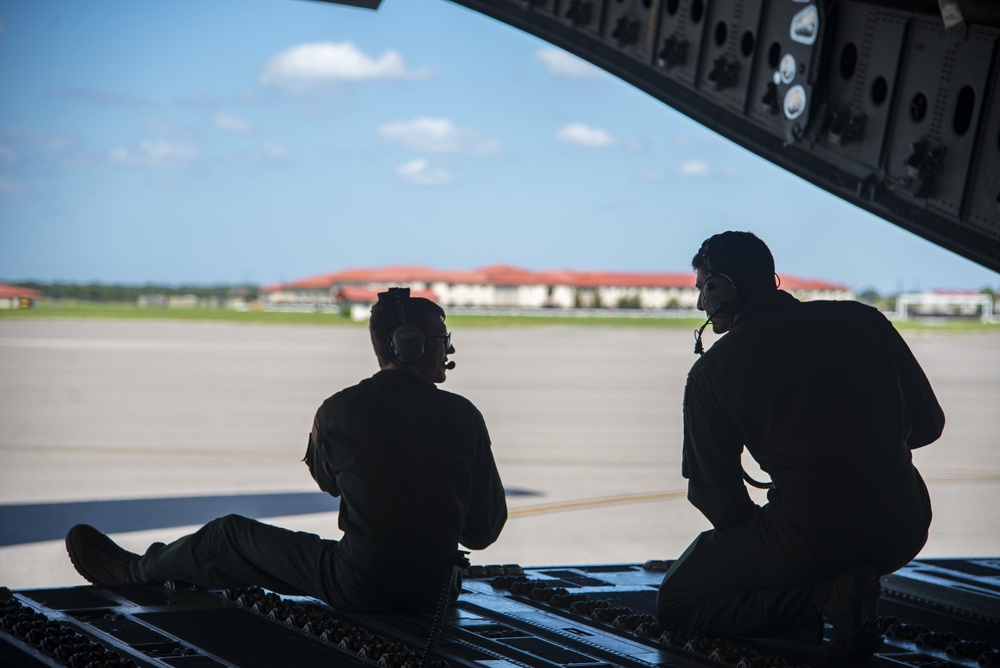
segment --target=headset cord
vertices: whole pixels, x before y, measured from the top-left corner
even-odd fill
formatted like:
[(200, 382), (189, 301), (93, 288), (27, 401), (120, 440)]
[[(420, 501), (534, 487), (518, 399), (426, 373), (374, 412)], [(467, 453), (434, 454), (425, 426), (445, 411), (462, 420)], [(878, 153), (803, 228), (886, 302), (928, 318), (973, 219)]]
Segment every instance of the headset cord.
[(774, 482), (760, 482), (750, 477), (744, 469), (742, 472), (744, 481), (750, 485), (754, 487), (759, 489), (766, 490), (770, 489), (774, 487)]
[(704, 346), (702, 340), (702, 333), (711, 321), (711, 317), (709, 317), (703, 325), (699, 329), (695, 330), (694, 335), (695, 339), (694, 354), (699, 355), (699, 356), (704, 354)]
[[(704, 347), (702, 341), (702, 333), (709, 323), (712, 321), (710, 316), (703, 325), (697, 330), (695, 330), (695, 342), (694, 353), (700, 356), (704, 354)], [(744, 469), (742, 471), (743, 478), (746, 483), (758, 489), (767, 490), (774, 487), (774, 482), (760, 482), (750, 477)]]
[(419, 668), (429, 668), (433, 665), (436, 652), (436, 647), (443, 629), (447, 610), (451, 602), (452, 587), (454, 580), (454, 566), (467, 567), (471, 564), (467, 557), (468, 552), (458, 551), (453, 560), (447, 565), (434, 616), (422, 657), (419, 664)]

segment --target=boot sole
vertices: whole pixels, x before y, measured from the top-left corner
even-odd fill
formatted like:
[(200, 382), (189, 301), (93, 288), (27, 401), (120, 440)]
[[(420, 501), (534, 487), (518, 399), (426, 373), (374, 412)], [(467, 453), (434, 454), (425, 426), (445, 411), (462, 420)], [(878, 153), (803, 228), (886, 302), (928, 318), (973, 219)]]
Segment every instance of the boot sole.
[(857, 660), (870, 657), (881, 647), (883, 640), (877, 621), (877, 602), (881, 592), (880, 582), (875, 568), (867, 564), (859, 564), (854, 573), (859, 585), (855, 604), (858, 613), (848, 636), (849, 640), (846, 647), (828, 653), (828, 658), (837, 661)]
[(72, 537), (77, 530), (77, 525), (70, 529), (65, 538), (65, 546), (71, 562), (76, 572), (93, 585), (104, 586), (104, 583), (95, 578), (85, 569), (81, 565), (79, 561)]

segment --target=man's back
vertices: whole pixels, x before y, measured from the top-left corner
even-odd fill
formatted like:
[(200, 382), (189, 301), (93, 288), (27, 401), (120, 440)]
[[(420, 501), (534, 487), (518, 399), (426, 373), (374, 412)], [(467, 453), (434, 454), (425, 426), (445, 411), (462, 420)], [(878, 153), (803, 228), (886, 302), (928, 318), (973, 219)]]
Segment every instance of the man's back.
[(506, 517), (504, 494), (495, 466), (486, 427), (480, 412), (464, 397), (441, 390), (422, 376), (406, 371), (381, 371), (374, 376), (329, 398), (318, 411), (306, 463), (323, 490), (341, 496), (339, 526), (344, 532), (336, 558), (361, 577), (345, 586), (345, 597), (372, 600), (371, 583), (399, 593), (401, 598), (415, 602), (436, 595), (444, 569), (450, 563), (459, 542), (475, 550), (485, 547), (497, 539)]
[(715, 402), (726, 407), (724, 414), (703, 421), (743, 442), (757, 461), (771, 475), (783, 499), (803, 503), (859, 503), (882, 495), (888, 475), (911, 475), (911, 449), (936, 439), (944, 419), (925, 377), (897, 332), (875, 309), (853, 302), (798, 302), (780, 291), (772, 303), (745, 317), (698, 362), (691, 371), (688, 392), (712, 396)]

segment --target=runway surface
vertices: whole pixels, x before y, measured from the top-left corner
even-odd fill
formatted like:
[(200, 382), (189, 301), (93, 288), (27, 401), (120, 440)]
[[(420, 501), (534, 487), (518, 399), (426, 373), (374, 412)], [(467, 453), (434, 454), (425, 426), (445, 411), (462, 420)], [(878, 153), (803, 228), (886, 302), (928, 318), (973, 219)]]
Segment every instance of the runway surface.
[[(168, 540), (188, 532), (207, 518), (236, 511), (291, 528), (336, 538), (336, 502), (318, 493), (302, 460), (313, 412), (328, 395), (378, 370), (363, 327), (273, 326), (164, 322), (11, 319), (0, 321), (0, 585), (17, 588), (83, 584), (66, 557), (60, 536), (78, 520), (109, 530), (125, 546), (140, 552), (153, 540)], [(690, 331), (558, 326), (546, 327), (454, 330), (457, 366), (443, 388), (468, 396), (486, 416), (512, 516), (497, 545), (473, 555), (473, 563), (565, 564), (642, 562), (648, 559), (676, 557), (708, 522), (687, 503), (680, 473), (681, 397), (686, 372), (694, 360)], [(996, 432), (1000, 402), (1000, 333), (903, 333), (937, 391), (949, 421), (942, 440), (914, 454), (931, 492), (936, 517), (922, 557), (1000, 555), (1000, 449)]]

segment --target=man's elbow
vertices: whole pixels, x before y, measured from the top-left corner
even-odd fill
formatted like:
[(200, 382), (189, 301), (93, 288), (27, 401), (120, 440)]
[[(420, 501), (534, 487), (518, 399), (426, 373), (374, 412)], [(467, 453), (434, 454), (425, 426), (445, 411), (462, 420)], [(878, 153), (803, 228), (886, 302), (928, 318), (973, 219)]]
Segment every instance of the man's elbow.
[(502, 514), (498, 516), (491, 526), (478, 531), (467, 528), (462, 534), (460, 541), (462, 545), (472, 550), (481, 550), (490, 546), (498, 539), (507, 519), (507, 512), (505, 507)]
[(495, 535), (487, 536), (464, 536), (460, 541), (461, 545), (471, 550), (484, 550), (495, 542), (499, 536), (499, 532)]
[(910, 449), (918, 448), (932, 443), (940, 438), (943, 432), (945, 424), (945, 415), (939, 407), (933, 414), (926, 416), (922, 424), (914, 426), (907, 443)]
[(471, 550), (481, 550), (485, 549), (494, 543), (497, 537), (493, 538), (488, 540), (480, 540), (471, 538), (467, 538), (460, 541), (461, 545)]

